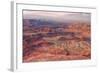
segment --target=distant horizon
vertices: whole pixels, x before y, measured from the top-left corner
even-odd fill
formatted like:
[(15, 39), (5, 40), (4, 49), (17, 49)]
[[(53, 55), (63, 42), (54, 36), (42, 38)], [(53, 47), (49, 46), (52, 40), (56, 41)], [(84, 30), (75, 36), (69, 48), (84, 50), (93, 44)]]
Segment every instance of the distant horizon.
[(91, 13), (79, 12), (63, 12), (55, 11), (57, 12), (51, 11), (36, 11), (32, 10), (34, 11), (25, 10), (24, 12), (23, 10), (23, 19), (36, 19), (48, 21), (62, 22), (67, 22), (65, 21), (69, 22), (76, 21), (85, 22), (89, 22), (90, 24), (91, 20)]

